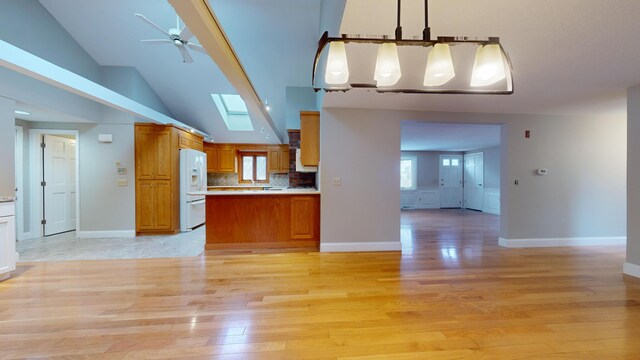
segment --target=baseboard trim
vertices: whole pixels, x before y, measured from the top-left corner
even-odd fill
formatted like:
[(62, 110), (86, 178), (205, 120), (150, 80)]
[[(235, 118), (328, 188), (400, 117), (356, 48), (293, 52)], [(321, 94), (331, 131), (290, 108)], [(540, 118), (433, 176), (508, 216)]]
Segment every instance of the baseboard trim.
[(320, 243), (320, 252), (372, 252), (395, 251), (402, 251), (402, 245), (400, 241), (396, 242), (356, 242), (334, 243)]
[(512, 248), (543, 247), (583, 246), (592, 246), (615, 245), (622, 245), (626, 244), (627, 238), (625, 237), (583, 237), (579, 238), (548, 238), (526, 239), (511, 239), (499, 238), (499, 245), (503, 247)]
[(76, 231), (76, 238), (126, 238), (130, 237), (132, 238), (136, 236), (135, 230), (122, 230), (118, 231)]
[(627, 275), (635, 277), (640, 278), (640, 265), (633, 264), (631, 263), (625, 262), (623, 266), (623, 273)]
[(21, 234), (17, 234), (17, 241), (22, 241), (36, 238), (36, 236), (34, 236), (33, 232), (29, 231), (31, 232), (25, 232)]

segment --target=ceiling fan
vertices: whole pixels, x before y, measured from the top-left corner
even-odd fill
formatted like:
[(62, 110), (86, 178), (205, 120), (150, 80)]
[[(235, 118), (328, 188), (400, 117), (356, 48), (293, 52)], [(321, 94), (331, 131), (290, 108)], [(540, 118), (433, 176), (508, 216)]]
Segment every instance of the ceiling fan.
[(184, 63), (192, 63), (193, 59), (189, 53), (187, 48), (206, 54), (206, 52), (201, 45), (193, 43), (189, 41), (193, 36), (193, 35), (186, 25), (180, 30), (180, 18), (177, 16), (176, 28), (171, 28), (166, 31), (148, 19), (143, 14), (136, 13), (135, 16), (161, 32), (168, 38), (164, 39), (158, 39), (140, 40), (144, 43), (149, 44), (173, 44), (179, 51), (182, 57)]

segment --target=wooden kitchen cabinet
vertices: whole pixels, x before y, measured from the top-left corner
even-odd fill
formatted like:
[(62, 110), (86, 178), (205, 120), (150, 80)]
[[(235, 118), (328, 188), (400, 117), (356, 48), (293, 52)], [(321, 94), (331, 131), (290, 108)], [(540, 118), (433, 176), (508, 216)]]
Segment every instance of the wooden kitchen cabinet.
[[(188, 145), (192, 148), (197, 147), (202, 138), (171, 125), (163, 125), (144, 123), (135, 125), (135, 151), (136, 195), (136, 232), (141, 233), (174, 233), (179, 231), (179, 150)], [(182, 139), (190, 139), (188, 143)]]
[(239, 195), (229, 194), (210, 194), (206, 196), (206, 239), (205, 250), (231, 249), (288, 248), (318, 248), (320, 239), (320, 194), (287, 193), (271, 194), (244, 194)]
[(268, 173), (289, 173), (289, 145), (275, 145), (273, 146), (268, 146), (267, 150), (268, 152)]
[(136, 183), (136, 226), (138, 232), (153, 231), (168, 231), (172, 230), (171, 194), (171, 180), (141, 180)]
[(300, 239), (314, 239), (316, 232), (316, 220), (318, 211), (317, 206), (317, 196), (296, 196), (290, 198), (291, 208), (291, 239), (295, 240)]
[(217, 161), (217, 148), (215, 148), (213, 144), (206, 144), (204, 148), (204, 152), (206, 153), (207, 157), (207, 172), (215, 172)]
[(217, 168), (218, 172), (222, 172), (235, 173), (236, 171), (236, 165), (235, 167), (236, 160), (235, 147), (232, 145), (219, 145), (218, 150)]
[(300, 113), (300, 160), (303, 166), (318, 166), (320, 155), (320, 113), (316, 111), (304, 111)]
[(136, 179), (166, 179), (170, 177), (169, 169), (167, 168), (170, 156), (170, 151), (169, 146), (171, 138), (171, 129), (163, 126), (136, 126), (135, 137), (135, 153)]
[(203, 141), (203, 137), (200, 136), (193, 133), (187, 132), (188, 131), (179, 130), (179, 149), (191, 149), (199, 151), (204, 151)]
[(207, 172), (224, 173), (236, 173), (236, 153), (234, 145), (226, 144), (206, 144), (204, 149), (207, 156)]

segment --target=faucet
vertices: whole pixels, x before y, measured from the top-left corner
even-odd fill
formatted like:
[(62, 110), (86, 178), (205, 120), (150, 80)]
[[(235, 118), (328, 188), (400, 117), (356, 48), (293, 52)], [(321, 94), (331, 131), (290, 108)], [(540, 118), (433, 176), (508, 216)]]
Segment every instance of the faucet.
[(255, 183), (254, 179), (251, 179), (252, 187), (256, 186), (255, 185)]

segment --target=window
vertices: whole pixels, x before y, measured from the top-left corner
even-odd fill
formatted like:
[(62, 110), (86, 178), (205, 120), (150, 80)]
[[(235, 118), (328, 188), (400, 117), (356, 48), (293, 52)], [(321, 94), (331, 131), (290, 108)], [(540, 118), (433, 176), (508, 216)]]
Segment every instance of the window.
[(409, 190), (416, 189), (417, 185), (417, 157), (413, 156), (402, 156), (400, 163), (400, 177), (401, 179), (400, 184), (402, 190)]
[(229, 131), (253, 131), (253, 125), (249, 116), (245, 103), (239, 95), (231, 94), (211, 94), (213, 100), (217, 108)]
[(268, 182), (267, 171), (267, 157), (266, 153), (257, 153), (239, 152), (240, 160), (239, 183), (245, 183), (258, 182), (264, 183)]
[(450, 166), (450, 159), (442, 159), (443, 165), (443, 166), (448, 167), (446, 166)]

